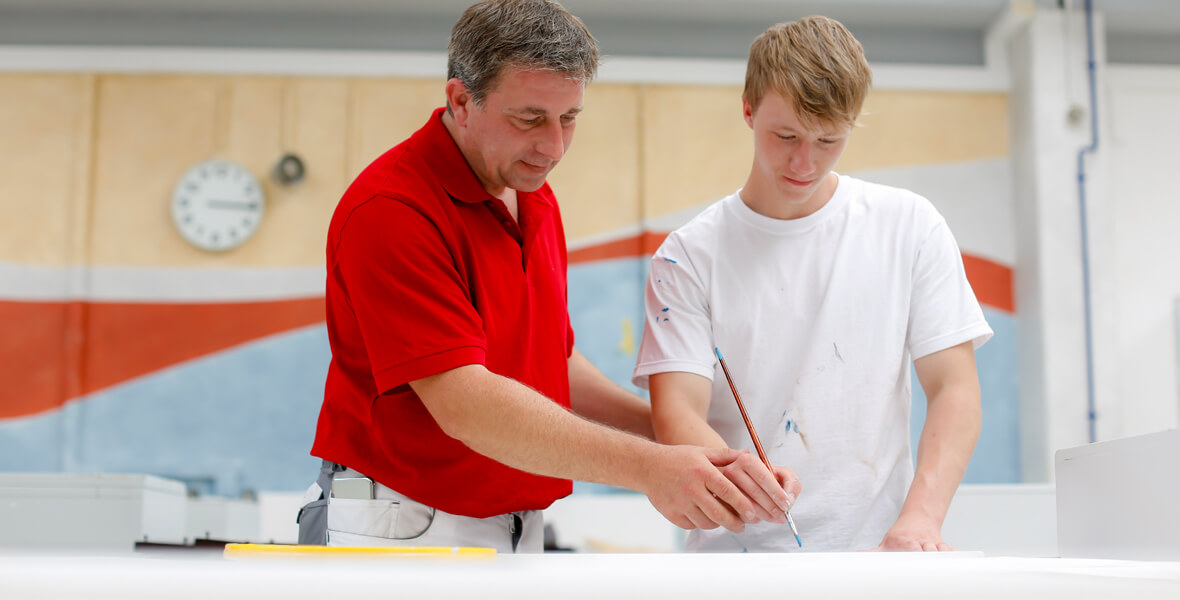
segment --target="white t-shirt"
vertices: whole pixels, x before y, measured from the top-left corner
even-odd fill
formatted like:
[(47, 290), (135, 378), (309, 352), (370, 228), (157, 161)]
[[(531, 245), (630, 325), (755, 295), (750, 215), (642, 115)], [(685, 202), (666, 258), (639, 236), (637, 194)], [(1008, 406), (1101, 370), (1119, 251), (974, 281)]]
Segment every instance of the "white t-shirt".
[[(807, 551), (851, 551), (876, 547), (898, 515), (913, 476), (909, 429), (911, 400), (910, 365), (914, 359), (972, 340), (977, 348), (992, 335), (965, 275), (961, 254), (944, 219), (926, 199), (911, 192), (841, 176), (833, 198), (808, 217), (784, 221), (760, 215), (744, 204), (737, 193), (718, 201), (668, 237), (653, 257), (645, 298), (646, 324), (633, 382), (646, 389), (650, 374), (674, 371), (696, 373), (713, 380), (708, 422), (731, 447), (755, 450), (713, 350), (720, 349), (770, 462), (795, 469), (804, 489), (791, 511)], [(790, 551), (798, 549), (787, 526), (766, 523), (750, 526), (740, 535), (721, 529), (691, 532), (686, 548), (701, 551)]]

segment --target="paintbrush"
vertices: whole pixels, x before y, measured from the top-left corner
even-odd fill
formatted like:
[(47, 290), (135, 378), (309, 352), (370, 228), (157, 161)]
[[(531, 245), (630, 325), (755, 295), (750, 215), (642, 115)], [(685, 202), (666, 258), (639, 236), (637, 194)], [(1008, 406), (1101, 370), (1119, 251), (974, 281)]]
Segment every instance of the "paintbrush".
[[(763, 449), (753, 425), (749, 418), (720, 350), (715, 347), (715, 353), (722, 367), (723, 371), (759, 457), (771, 474), (777, 481), (777, 476)], [(790, 512), (789, 507), (785, 512), (787, 522), (800, 548), (802, 546), (800, 537)]]

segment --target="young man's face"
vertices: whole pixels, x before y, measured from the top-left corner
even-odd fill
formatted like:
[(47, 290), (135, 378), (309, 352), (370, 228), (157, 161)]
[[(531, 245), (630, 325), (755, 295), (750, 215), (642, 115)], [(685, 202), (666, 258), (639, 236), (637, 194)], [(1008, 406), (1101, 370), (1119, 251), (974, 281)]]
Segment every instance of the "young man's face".
[(831, 172), (845, 148), (852, 126), (820, 122), (807, 124), (800, 119), (793, 103), (775, 91), (765, 94), (756, 109), (743, 100), (744, 118), (753, 131), (755, 143), (754, 172), (760, 180), (759, 188), (773, 194), (776, 200), (787, 204), (787, 209), (798, 216), (804, 216), (816, 210), (826, 202), (833, 188), (824, 185), (826, 175)]
[(582, 109), (584, 84), (567, 78), (564, 74), (548, 71), (532, 71), (510, 68), (501, 73), (492, 91), (486, 94), (482, 106), (477, 106), (468, 98), (462, 112), (456, 111), (456, 121), (466, 128), (466, 157), (483, 185), (492, 195), (499, 195), (506, 188), (528, 192), (537, 190), (570, 146), (575, 128), (575, 118)]

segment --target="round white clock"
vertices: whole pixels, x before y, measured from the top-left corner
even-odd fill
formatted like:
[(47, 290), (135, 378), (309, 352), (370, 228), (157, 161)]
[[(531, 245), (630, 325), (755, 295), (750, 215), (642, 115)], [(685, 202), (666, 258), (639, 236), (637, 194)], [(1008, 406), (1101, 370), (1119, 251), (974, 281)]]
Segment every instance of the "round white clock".
[(252, 236), (262, 221), (265, 207), (265, 198), (263, 189), (257, 178), (241, 165), (228, 160), (211, 160), (197, 164), (184, 174), (174, 188), (171, 205), (173, 221), (180, 234), (189, 242), (201, 249), (212, 251), (225, 251), (239, 246)]

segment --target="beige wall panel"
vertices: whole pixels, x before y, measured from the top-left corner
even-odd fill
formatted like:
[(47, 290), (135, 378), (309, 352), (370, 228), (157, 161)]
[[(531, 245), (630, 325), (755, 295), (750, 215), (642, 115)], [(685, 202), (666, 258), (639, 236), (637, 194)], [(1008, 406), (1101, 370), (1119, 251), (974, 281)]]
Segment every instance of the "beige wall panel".
[(196, 162), (215, 157), (241, 159), (227, 154), (219, 146), (229, 137), (225, 131), (228, 115), (218, 119), (218, 114), (229, 111), (222, 78), (110, 75), (99, 78), (94, 168), (92, 251), (92, 263), (100, 265), (178, 266), (201, 263), (207, 256), (187, 244), (174, 229), (171, 220), (169, 202), (173, 186), (186, 170)]
[(631, 85), (591, 84), (585, 93), (584, 112), (579, 116), (573, 143), (569, 152), (551, 174), (549, 180), (560, 202), (567, 238), (571, 240), (635, 225), (642, 219), (639, 198), (640, 172), (639, 87)]
[(1002, 93), (903, 91), (872, 91), (866, 101), (861, 121), (864, 126), (855, 130), (836, 170), (843, 172), (893, 167), (960, 162), (1004, 157), (1009, 155), (1009, 141), (1007, 95)]
[(85, 233), (88, 184), (89, 146), (93, 101), (93, 77), (86, 75), (54, 75), (0, 74), (0, 156), (5, 157), (0, 163), (0, 260), (44, 266), (62, 266), (82, 260), (79, 236)]
[[(297, 266), (322, 264), (327, 222), (345, 183), (349, 84), (346, 80), (232, 77), (104, 76), (100, 88), (93, 242), (93, 260), (96, 264), (156, 266)], [(191, 246), (173, 229), (169, 203), (173, 185), (193, 163), (213, 158), (231, 159), (244, 165), (262, 182), (268, 198), (264, 220), (255, 235), (238, 248), (222, 253), (210, 253)], [(279, 186), (269, 174), (285, 150), (301, 155), (309, 172), (305, 181), (292, 186)]]
[(752, 159), (752, 135), (741, 115), (741, 88), (734, 86), (649, 86), (642, 93), (643, 129), (642, 134), (644, 171), (642, 189), (643, 214), (647, 217), (653, 217), (714, 201), (737, 190), (747, 179)]
[[(267, 216), (255, 236), (240, 248), (241, 260), (260, 265), (287, 265), (291, 266), (323, 264), (328, 223), (338, 200), (347, 185), (346, 150), (348, 146), (348, 115), (349, 83), (346, 79), (284, 79), (281, 88), (281, 98), (273, 108), (279, 115), (277, 142), (273, 147), (257, 149), (259, 162), (251, 167), (262, 180), (267, 194)], [(306, 171), (305, 178), (294, 185), (280, 185), (269, 176), (284, 152), (293, 152), (303, 160)]]
[(348, 159), (350, 181), (371, 162), (389, 149), (398, 144), (424, 125), (434, 109), (445, 105), (444, 80), (440, 78), (436, 80), (417, 80), (363, 79), (354, 81), (352, 92), (350, 135), (351, 142)]

